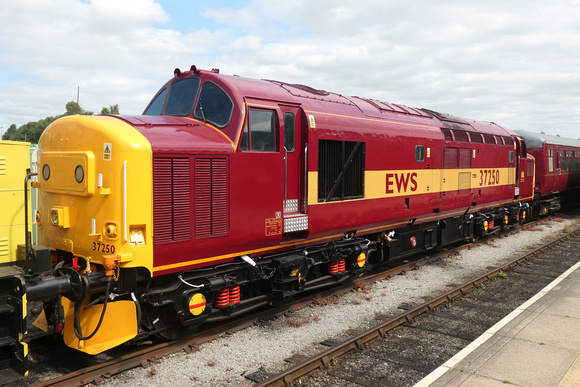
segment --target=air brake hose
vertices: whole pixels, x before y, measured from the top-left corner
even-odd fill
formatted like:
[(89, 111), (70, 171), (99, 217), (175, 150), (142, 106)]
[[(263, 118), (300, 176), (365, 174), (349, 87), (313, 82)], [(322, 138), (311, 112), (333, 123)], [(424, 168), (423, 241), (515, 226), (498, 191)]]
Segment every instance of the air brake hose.
[(88, 340), (92, 338), (99, 330), (104, 319), (105, 314), (108, 302), (110, 290), (110, 285), (113, 277), (108, 277), (108, 279), (105, 294), (105, 298), (103, 304), (103, 309), (98, 323), (94, 331), (88, 336), (83, 336), (81, 327), (80, 323), (79, 312), (81, 307), (82, 301), (75, 302), (74, 313), (74, 330), (75, 334), (79, 340)]

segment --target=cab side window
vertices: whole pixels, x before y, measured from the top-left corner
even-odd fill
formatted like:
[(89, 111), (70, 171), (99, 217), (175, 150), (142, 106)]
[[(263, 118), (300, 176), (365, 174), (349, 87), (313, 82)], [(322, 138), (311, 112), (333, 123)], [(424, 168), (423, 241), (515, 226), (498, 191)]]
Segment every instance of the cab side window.
[(284, 145), (288, 153), (294, 152), (295, 148), (295, 118), (294, 114), (290, 112), (286, 112), (284, 115)]
[(244, 126), (244, 128), (240, 145), (240, 149), (245, 151), (268, 152), (274, 152), (278, 151), (278, 146), (276, 124), (276, 113), (272, 110), (250, 108), (249, 114)]

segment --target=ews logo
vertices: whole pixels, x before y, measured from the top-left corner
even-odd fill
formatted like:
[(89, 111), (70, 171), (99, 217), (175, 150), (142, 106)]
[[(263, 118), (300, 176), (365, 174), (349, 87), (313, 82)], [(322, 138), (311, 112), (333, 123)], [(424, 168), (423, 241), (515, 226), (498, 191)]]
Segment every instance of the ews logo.
[(400, 193), (409, 191), (414, 192), (417, 190), (417, 175), (416, 171), (411, 173), (390, 173), (386, 174), (386, 194)]

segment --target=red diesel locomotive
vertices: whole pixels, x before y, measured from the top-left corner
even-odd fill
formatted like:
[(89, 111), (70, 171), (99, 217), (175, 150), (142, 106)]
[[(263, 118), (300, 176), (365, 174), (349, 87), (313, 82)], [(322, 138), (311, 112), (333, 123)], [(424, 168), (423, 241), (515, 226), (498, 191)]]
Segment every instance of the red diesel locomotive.
[[(249, 310), (281, 301), (299, 292), (351, 280), (393, 259), (462, 240), (473, 240), (523, 222), (534, 195), (534, 161), (522, 137), (494, 123), (468, 120), (440, 113), (356, 97), (348, 97), (296, 84), (223, 75), (217, 70), (205, 71), (193, 67), (188, 71), (175, 70), (174, 78), (162, 87), (141, 116), (75, 116), (59, 119), (42, 134), (38, 184), (39, 208), (35, 218), (40, 227), (37, 245), (26, 255), (27, 275), (2, 278), (1, 288), (12, 289), (6, 299), (13, 305), (11, 337), (15, 340), (11, 361), (25, 363), (25, 345), (20, 341), (25, 330), (26, 300), (42, 300), (49, 328), (62, 334), (67, 345), (90, 354), (98, 353), (134, 338), (153, 334), (175, 339), (205, 324), (236, 316)], [(43, 276), (34, 276), (31, 267), (46, 268)]]

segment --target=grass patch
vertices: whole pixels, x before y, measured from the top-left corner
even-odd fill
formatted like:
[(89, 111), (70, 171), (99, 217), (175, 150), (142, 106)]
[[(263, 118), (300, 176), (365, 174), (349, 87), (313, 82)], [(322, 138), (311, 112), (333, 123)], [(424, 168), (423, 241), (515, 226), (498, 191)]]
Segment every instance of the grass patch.
[(296, 317), (289, 317), (291, 318), (286, 318), (286, 322), (288, 326), (295, 328), (298, 328), (308, 323), (309, 321), (309, 319), (308, 318)]
[(368, 280), (360, 279), (358, 279), (352, 282), (356, 290), (360, 292), (368, 293), (371, 289), (372, 285)]
[(325, 297), (324, 298), (318, 296), (313, 299), (313, 304), (320, 306), (325, 306), (333, 304), (335, 304), (338, 302), (337, 298), (333, 296)]

